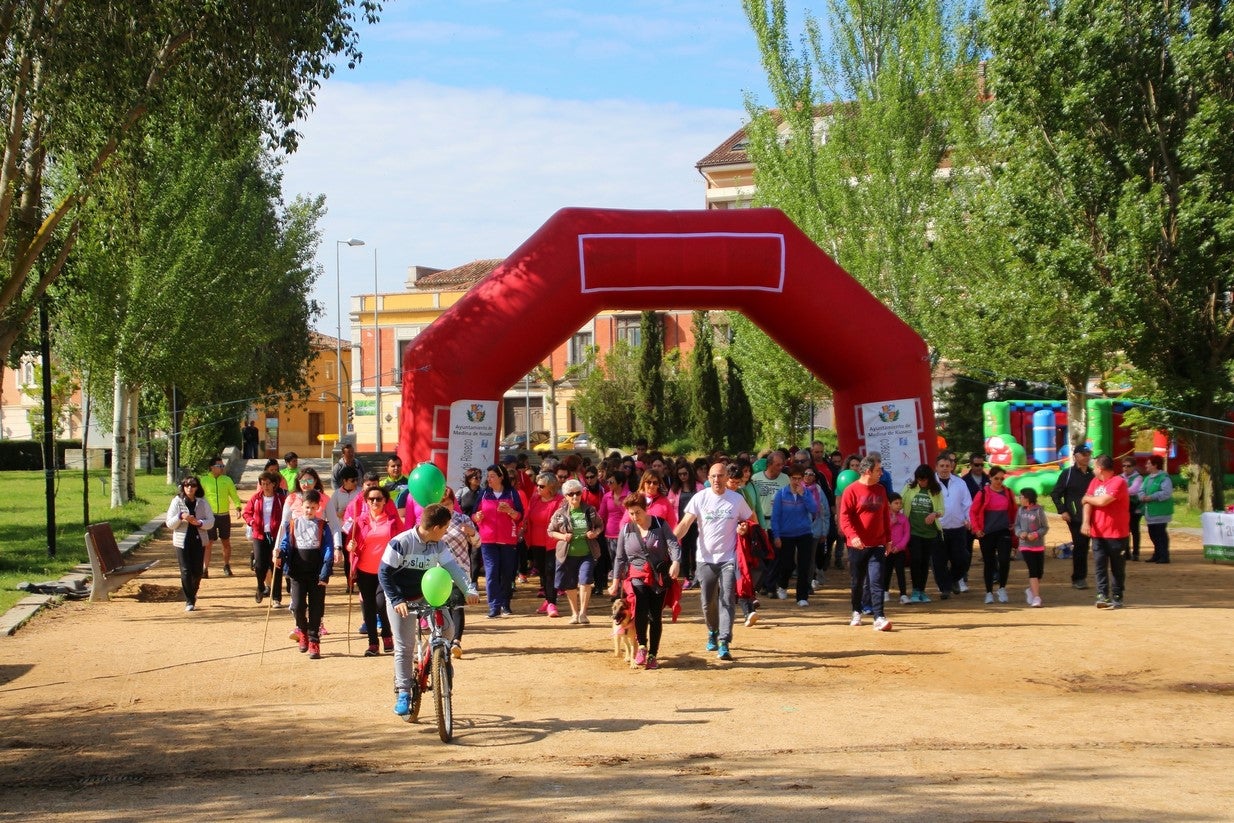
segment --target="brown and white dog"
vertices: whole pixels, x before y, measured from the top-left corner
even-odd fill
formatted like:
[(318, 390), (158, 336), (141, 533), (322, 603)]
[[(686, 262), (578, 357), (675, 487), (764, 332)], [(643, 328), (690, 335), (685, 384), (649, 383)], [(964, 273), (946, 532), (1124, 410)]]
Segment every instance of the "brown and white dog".
[(612, 603), (612, 613), (614, 648), (615, 656), (625, 658), (632, 668), (638, 668), (634, 663), (636, 644), (633, 616), (624, 597), (620, 597)]

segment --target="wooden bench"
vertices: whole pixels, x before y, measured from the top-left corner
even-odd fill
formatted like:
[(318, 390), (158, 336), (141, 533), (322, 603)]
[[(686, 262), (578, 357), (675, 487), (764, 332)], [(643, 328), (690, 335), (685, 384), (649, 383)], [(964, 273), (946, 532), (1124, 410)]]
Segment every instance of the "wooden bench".
[(123, 585), (131, 578), (141, 574), (158, 563), (157, 559), (149, 562), (125, 565), (125, 559), (119, 550), (110, 522), (87, 526), (85, 538), (93, 579), (90, 601), (109, 601), (109, 593)]

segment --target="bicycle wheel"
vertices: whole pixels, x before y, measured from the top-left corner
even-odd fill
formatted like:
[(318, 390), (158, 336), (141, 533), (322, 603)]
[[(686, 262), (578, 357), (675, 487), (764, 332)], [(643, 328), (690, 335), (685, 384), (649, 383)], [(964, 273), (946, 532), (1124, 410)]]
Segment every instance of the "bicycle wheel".
[(423, 674), (424, 666), (428, 664), (426, 659), (417, 659), (413, 672), (411, 691), (410, 713), (408, 717), (408, 722), (415, 722), (418, 718), (421, 706), (422, 698), (426, 685), (426, 679)]
[(451, 675), (445, 645), (439, 645), (433, 649), (432, 657), (433, 661), (432, 678), (439, 736), (442, 742), (451, 742), (453, 726), (451, 695)]

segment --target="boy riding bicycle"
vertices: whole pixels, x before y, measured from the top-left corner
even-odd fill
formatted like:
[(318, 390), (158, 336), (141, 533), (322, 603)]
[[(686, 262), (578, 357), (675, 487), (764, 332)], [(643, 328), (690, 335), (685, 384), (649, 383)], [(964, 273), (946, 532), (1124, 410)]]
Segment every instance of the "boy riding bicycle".
[(409, 715), (418, 617), (412, 610), (414, 603), (422, 598), (421, 582), (425, 572), (435, 566), (441, 566), (450, 574), (456, 587), (464, 592), (467, 605), (478, 603), (478, 592), (468, 575), (458, 564), (448, 547), (442, 541), (451, 519), (451, 511), (443, 505), (434, 504), (425, 508), (418, 524), (392, 539), (383, 555), (378, 577), (387, 599), (387, 612), (394, 638), (394, 658), (396, 701), (393, 712), (401, 716)]

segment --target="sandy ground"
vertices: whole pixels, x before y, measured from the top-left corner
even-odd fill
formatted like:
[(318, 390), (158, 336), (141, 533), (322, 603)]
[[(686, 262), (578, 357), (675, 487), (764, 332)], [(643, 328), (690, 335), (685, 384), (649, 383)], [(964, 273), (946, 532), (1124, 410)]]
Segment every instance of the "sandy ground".
[(632, 671), (612, 657), (610, 631), (603, 617), (587, 628), (532, 615), (534, 584), (517, 592), (515, 617), (490, 622), (473, 608), (464, 660), (456, 665), (456, 742), (440, 744), (427, 700), (422, 721), (411, 726), (392, 715), (391, 658), (364, 659), (365, 640), (347, 636), (347, 597), (336, 584), (328, 597), (322, 661), (310, 661), (287, 640), (290, 617), (276, 612), (260, 666), (266, 608), (254, 605), (248, 576), (205, 580), (197, 613), (185, 614), (180, 603), (139, 599), (139, 583), (175, 588), (179, 578), (169, 541), (159, 539), (138, 553), (163, 563), (103, 604), (69, 603), (44, 613), (0, 646), (0, 819), (85, 820), (109, 819), (386, 820), (398, 817), (581, 820), (785, 820), (1130, 821), (1234, 819), (1234, 627), (1229, 608), (1234, 569), (1203, 562), (1196, 538), (1176, 537), (1172, 566), (1130, 565), (1126, 610), (1095, 610), (1092, 592), (1068, 587), (1069, 561), (1047, 561), (1044, 609), (1025, 607), (1023, 564), (1013, 566), (1009, 605), (984, 606), (979, 592), (924, 606), (889, 606), (895, 632), (848, 627), (847, 591), (830, 582), (805, 610), (788, 601), (765, 602), (761, 625), (737, 631), (731, 664), (706, 653), (696, 594), (689, 593), (681, 622), (666, 626), (660, 672)]

